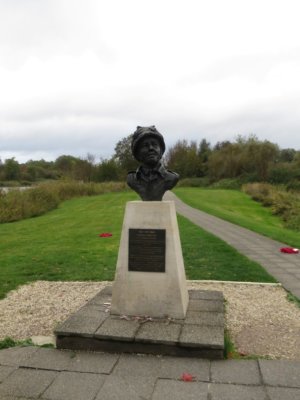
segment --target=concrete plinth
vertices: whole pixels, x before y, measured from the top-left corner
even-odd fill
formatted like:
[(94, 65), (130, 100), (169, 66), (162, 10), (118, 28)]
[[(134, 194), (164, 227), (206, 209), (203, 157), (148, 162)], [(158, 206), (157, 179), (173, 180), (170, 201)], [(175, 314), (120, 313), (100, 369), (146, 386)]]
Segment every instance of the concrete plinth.
[(56, 328), (56, 346), (60, 349), (113, 352), (138, 353), (214, 359), (223, 359), (224, 347), (224, 313), (223, 296), (222, 292), (197, 290), (189, 291), (189, 304), (185, 319), (129, 317), (111, 315), (108, 311), (108, 305), (111, 301), (111, 286), (107, 286), (83, 307)]
[[(188, 304), (188, 294), (186, 286), (186, 279), (174, 201), (155, 201), (151, 202), (133, 201), (127, 203), (125, 213), (116, 271), (115, 281), (113, 286), (111, 314), (123, 315), (139, 315), (155, 317), (167, 317), (181, 319), (185, 317)], [(139, 259), (138, 271), (129, 270), (129, 229), (148, 230), (161, 230), (165, 231), (165, 260), (164, 271), (156, 272), (155, 260), (157, 256), (149, 257), (149, 251), (146, 247), (147, 239), (145, 243), (145, 262), (143, 266)]]

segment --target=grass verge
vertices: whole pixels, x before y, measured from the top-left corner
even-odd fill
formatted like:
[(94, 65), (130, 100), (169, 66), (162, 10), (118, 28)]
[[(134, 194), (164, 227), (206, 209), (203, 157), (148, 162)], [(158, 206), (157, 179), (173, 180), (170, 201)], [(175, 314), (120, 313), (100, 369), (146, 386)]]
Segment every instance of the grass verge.
[(300, 232), (284, 228), (281, 218), (272, 214), (272, 210), (263, 206), (259, 203), (253, 200), (245, 193), (235, 190), (227, 190), (195, 188), (177, 188), (174, 191), (179, 198), (191, 206), (228, 221), (246, 228), (281, 242), (283, 241), (290, 246), (300, 248)]
[[(58, 208), (40, 217), (0, 225), (0, 298), (4, 297), (8, 291), (14, 289), (19, 285), (38, 280), (59, 281), (92, 281), (113, 280), (118, 251), (125, 204), (128, 201), (138, 199), (135, 193), (130, 191), (105, 194), (100, 196), (83, 197), (66, 201), (60, 204)], [(213, 279), (220, 280), (274, 282), (273, 278), (260, 266), (241, 255), (225, 243), (212, 235), (202, 230), (179, 215), (178, 219), (183, 251), (188, 279)], [(98, 235), (104, 232), (111, 232), (114, 236), (101, 239)]]

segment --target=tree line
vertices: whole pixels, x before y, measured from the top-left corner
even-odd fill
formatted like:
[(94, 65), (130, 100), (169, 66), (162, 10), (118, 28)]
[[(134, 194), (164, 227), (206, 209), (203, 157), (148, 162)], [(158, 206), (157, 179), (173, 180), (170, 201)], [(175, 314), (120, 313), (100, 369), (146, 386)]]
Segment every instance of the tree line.
[[(281, 149), (278, 145), (267, 140), (261, 141), (254, 135), (248, 136), (238, 136), (233, 142), (227, 141), (218, 142), (213, 146), (204, 138), (200, 142), (194, 141), (180, 140), (168, 149), (164, 156), (164, 162), (168, 168), (179, 173), (181, 178), (196, 178), (200, 181), (210, 184), (226, 179), (239, 179), (242, 183), (251, 182), (269, 182), (275, 184), (284, 184), (293, 183), (300, 186), (300, 151), (292, 148)], [(30, 160), (25, 163), (19, 163), (14, 157), (2, 161), (0, 157), (0, 182), (15, 181), (28, 184), (43, 180), (71, 179), (88, 182), (120, 181), (125, 179), (128, 171), (136, 169), (138, 165), (137, 161), (133, 158), (130, 147), (132, 135), (128, 135), (116, 143), (113, 156), (96, 163), (96, 156), (89, 154), (82, 158), (69, 155), (61, 155), (55, 161), (35, 160)]]

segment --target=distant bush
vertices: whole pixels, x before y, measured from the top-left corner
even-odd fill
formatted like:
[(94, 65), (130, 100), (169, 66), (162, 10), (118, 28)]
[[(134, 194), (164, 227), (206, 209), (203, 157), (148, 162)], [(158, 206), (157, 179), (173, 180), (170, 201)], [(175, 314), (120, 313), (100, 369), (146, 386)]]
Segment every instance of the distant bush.
[(292, 181), (288, 183), (286, 189), (289, 191), (300, 192), (300, 180), (292, 180)]
[(209, 179), (206, 177), (199, 178), (195, 177), (196, 178), (188, 178), (180, 179), (177, 186), (180, 187), (208, 187), (210, 183), (209, 184)]
[(266, 183), (255, 183), (243, 185), (242, 190), (246, 193), (251, 196), (252, 199), (261, 202), (264, 206), (271, 207), (272, 213), (279, 216), (283, 219), (284, 223), (287, 228), (295, 230), (300, 231), (300, 194), (287, 191), (282, 187), (276, 187)]
[(57, 182), (42, 184), (39, 186), (22, 191), (18, 190), (11, 190), (6, 193), (0, 190), (0, 223), (11, 222), (27, 218), (38, 216), (56, 208), (60, 202), (76, 197), (97, 195), (109, 192), (121, 191), (125, 189), (125, 183), (117, 182), (95, 183), (81, 183), (74, 181), (68, 181), (66, 182)]
[(242, 184), (240, 180), (238, 179), (232, 179), (226, 178), (228, 179), (222, 179), (210, 185), (211, 188), (220, 189), (229, 189), (238, 190), (241, 188)]
[(272, 203), (271, 199), (272, 195), (273, 187), (271, 184), (265, 183), (249, 183), (242, 186), (242, 191), (246, 193), (251, 196), (252, 199), (256, 201), (261, 202), (266, 206), (271, 205)]

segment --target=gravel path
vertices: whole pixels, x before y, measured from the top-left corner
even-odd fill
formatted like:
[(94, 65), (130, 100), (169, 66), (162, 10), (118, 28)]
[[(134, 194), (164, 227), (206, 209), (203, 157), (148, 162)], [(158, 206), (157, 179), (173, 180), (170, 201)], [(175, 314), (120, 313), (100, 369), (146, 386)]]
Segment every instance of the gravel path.
[[(286, 297), (286, 291), (279, 285), (211, 282), (207, 281), (188, 281), (188, 288), (219, 290), (223, 292), (226, 302), (226, 326), (238, 351), (247, 354), (253, 354), (275, 358), (295, 360), (300, 360), (300, 310), (295, 304), (288, 301)], [(25, 339), (35, 336), (51, 336), (56, 325), (87, 302), (105, 286), (108, 282), (51, 282), (39, 281), (21, 287), (17, 290), (10, 292), (6, 298), (0, 301), (0, 340), (8, 336), (17, 339)]]

